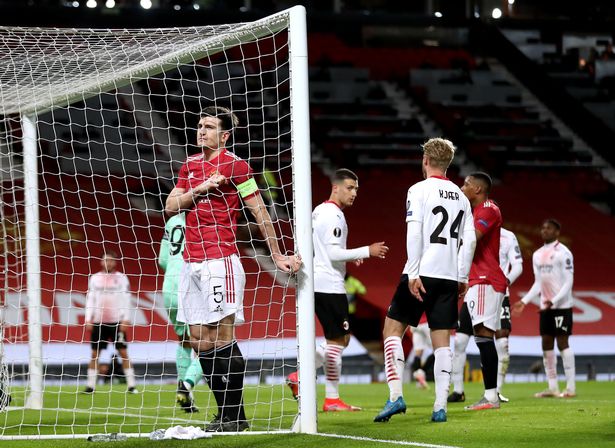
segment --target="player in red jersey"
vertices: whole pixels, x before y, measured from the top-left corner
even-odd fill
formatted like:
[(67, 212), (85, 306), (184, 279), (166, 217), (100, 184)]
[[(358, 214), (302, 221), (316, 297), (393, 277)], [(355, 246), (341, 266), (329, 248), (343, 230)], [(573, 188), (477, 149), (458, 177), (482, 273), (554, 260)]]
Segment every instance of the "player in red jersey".
[(472, 205), (477, 244), (469, 276), (469, 290), (464, 299), (471, 317), (475, 341), (480, 352), (485, 392), (481, 400), (465, 409), (470, 410), (496, 409), (500, 407), (497, 389), (498, 355), (494, 340), (495, 331), (500, 328), (500, 315), (503, 298), (507, 287), (507, 280), (499, 264), (500, 233), (502, 218), (498, 205), (489, 199), (492, 182), (490, 176), (480, 171), (467, 176), (461, 189)]
[(190, 324), (191, 342), (199, 357), (205, 378), (214, 395), (218, 405), (218, 414), (205, 430), (213, 432), (242, 431), (248, 428), (243, 405), (243, 384), (245, 372), (245, 361), (234, 336), (234, 326), (244, 322), (243, 301), (245, 274), (239, 259), (236, 241), (237, 217), (243, 203), (253, 215), (261, 233), (268, 245), (275, 263), (284, 272), (296, 272), (301, 264), (300, 257), (283, 255), (280, 251), (275, 230), (248, 163), (226, 149), (226, 144), (239, 120), (229, 109), (222, 107), (208, 107), (202, 111), (197, 130), (196, 141), (202, 152), (187, 159), (180, 171), (178, 182), (167, 198), (165, 209), (168, 216), (186, 211), (186, 232), (183, 256), (185, 262), (180, 275), (178, 320)]

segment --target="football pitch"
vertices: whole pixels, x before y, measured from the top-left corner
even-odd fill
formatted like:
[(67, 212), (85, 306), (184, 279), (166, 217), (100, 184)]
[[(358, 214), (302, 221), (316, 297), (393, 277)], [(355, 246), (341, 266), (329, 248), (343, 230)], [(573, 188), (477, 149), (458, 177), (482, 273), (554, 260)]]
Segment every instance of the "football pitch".
[[(541, 383), (506, 384), (505, 393), (510, 399), (501, 409), (475, 412), (463, 411), (464, 403), (450, 403), (447, 423), (430, 423), (434, 390), (417, 390), (412, 383), (405, 386), (405, 396), (408, 407), (406, 415), (396, 415), (387, 423), (373, 423), (373, 417), (379, 412), (388, 396), (387, 384), (341, 385), (343, 400), (363, 408), (359, 413), (318, 413), (319, 435), (280, 434), (224, 436), (192, 441), (151, 441), (146, 438), (136, 438), (111, 444), (118, 447), (184, 446), (201, 447), (260, 447), (287, 448), (320, 447), (369, 448), (399, 446), (464, 447), (548, 447), (552, 448), (575, 447), (615, 447), (615, 386), (613, 382), (580, 382), (577, 386), (578, 397), (571, 399), (535, 399), (532, 394), (545, 386)], [(12, 409), (0, 414), (4, 435), (21, 434), (53, 433), (53, 422), (63, 425), (56, 433), (142, 432), (178, 425), (199, 425), (213, 414), (205, 409), (210, 398), (206, 386), (201, 386), (195, 398), (202, 411), (191, 416), (172, 406), (174, 399), (174, 388), (166, 385), (163, 390), (151, 387), (138, 395), (126, 395), (118, 388), (111, 392), (100, 387), (94, 396), (77, 395), (74, 386), (47, 390), (44, 411), (23, 410), (23, 391), (15, 390)], [(255, 416), (251, 429), (262, 431), (271, 428), (290, 428), (297, 405), (282, 385), (248, 388), (246, 398), (248, 416)], [(100, 445), (80, 439), (1, 441), (2, 448), (39, 446), (66, 447), (93, 446)], [(466, 387), (467, 405), (481, 397), (482, 385), (470, 382)], [(319, 402), (322, 406), (324, 390), (319, 386)], [(273, 407), (253, 403), (275, 402)], [(278, 416), (267, 423), (269, 415)], [(16, 426), (23, 421), (21, 430)]]

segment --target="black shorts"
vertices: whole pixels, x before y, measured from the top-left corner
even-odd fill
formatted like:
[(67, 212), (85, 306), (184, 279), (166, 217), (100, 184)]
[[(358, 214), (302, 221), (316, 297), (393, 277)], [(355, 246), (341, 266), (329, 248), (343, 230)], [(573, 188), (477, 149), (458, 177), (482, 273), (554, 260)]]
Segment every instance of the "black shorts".
[(348, 300), (346, 294), (323, 293), (315, 292), (315, 308), (316, 314), (323, 328), (326, 339), (336, 339), (350, 333), (349, 317)]
[(543, 335), (555, 336), (564, 335), (571, 335), (572, 333), (573, 323), (572, 308), (568, 308), (564, 309), (551, 309), (540, 311), (540, 334)]
[(500, 326), (502, 330), (507, 330), (511, 331), (512, 328), (511, 323), (510, 300), (509, 296), (505, 296), (502, 303), (500, 322)]
[(93, 324), (93, 327), (91, 337), (91, 348), (98, 351), (103, 350), (107, 347), (109, 341), (113, 343), (117, 349), (122, 349), (127, 347), (124, 332), (119, 330), (119, 323), (100, 323), (98, 324)]
[(466, 302), (463, 302), (459, 314), (459, 319), (457, 333), (462, 333), (470, 336), (474, 335), (471, 317)]
[(408, 275), (402, 275), (401, 279), (387, 312), (388, 317), (402, 323), (414, 326), (418, 325), (421, 315), (425, 313), (431, 330), (448, 329), (457, 329), (458, 309), (458, 285), (457, 281), (426, 277), (421, 277), (426, 293), (422, 295), (422, 302), (411, 295), (408, 286)]

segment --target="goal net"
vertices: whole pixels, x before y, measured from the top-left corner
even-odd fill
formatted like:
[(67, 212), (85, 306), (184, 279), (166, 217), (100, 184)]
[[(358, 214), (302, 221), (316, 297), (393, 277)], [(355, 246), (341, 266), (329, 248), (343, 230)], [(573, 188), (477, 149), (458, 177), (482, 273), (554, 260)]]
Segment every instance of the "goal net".
[[(298, 358), (306, 371), (311, 370), (314, 332), (311, 284), (311, 210), (305, 9), (296, 7), (252, 23), (168, 29), (69, 29), (0, 27), (0, 234), (2, 273), (0, 328), (0, 438), (79, 437), (103, 433), (145, 434), (177, 425), (202, 427), (218, 413), (216, 402), (204, 380), (192, 389), (198, 413), (187, 412), (176, 403), (178, 357), (182, 353), (174, 327), (170, 324), (162, 292), (163, 273), (157, 261), (165, 225), (164, 203), (186, 158), (201, 151), (196, 145), (196, 130), (203, 107), (226, 106), (240, 119), (227, 148), (250, 164), (283, 253), (299, 252), (306, 262), (297, 276), (289, 276), (275, 268), (266, 243), (249, 212), (240, 206), (236, 239), (246, 277), (244, 300), (245, 323), (236, 327), (235, 335), (246, 362), (243, 400), (250, 432), (315, 431), (315, 387), (308, 374), (301, 384), (301, 400), (295, 401), (284, 380), (298, 368)], [(84, 322), (89, 278), (101, 269), (101, 256), (110, 250), (118, 254), (118, 269), (129, 279), (127, 350), (132, 366), (124, 364), (113, 343), (100, 351), (93, 394), (86, 394), (91, 356), (90, 334)], [(130, 376), (133, 371), (138, 394), (129, 394)]]

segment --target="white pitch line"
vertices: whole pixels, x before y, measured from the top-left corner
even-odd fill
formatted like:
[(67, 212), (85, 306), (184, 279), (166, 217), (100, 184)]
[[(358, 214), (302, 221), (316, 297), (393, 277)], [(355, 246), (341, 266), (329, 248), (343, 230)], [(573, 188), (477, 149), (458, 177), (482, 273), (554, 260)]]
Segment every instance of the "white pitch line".
[[(90, 414), (125, 417), (137, 418), (154, 419), (176, 421), (186, 423), (202, 423), (198, 420), (191, 420), (183, 418), (175, 417), (158, 416), (141, 414), (118, 413), (106, 411), (79, 409), (51, 408), (45, 408), (41, 411), (52, 411), (85, 414)], [(31, 410), (24, 407), (9, 407), (6, 411)]]
[(318, 436), (353, 440), (370, 442), (400, 445), (412, 446), (428, 448), (460, 448), (460, 447), (445, 445), (432, 444), (416, 442), (397, 440), (375, 439), (374, 438), (355, 436), (334, 434), (324, 433), (316, 433), (312, 435)]

